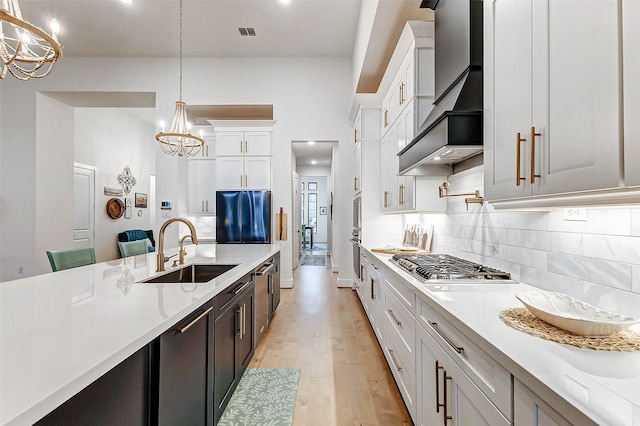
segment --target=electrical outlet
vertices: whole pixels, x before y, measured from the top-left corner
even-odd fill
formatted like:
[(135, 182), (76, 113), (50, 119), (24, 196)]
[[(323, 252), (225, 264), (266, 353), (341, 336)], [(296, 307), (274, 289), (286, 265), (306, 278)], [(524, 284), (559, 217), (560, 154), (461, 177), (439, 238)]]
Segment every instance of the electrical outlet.
[(22, 266), (18, 267), (18, 274), (24, 274), (24, 271)]
[(568, 221), (587, 221), (587, 210), (584, 208), (564, 208), (563, 220)]

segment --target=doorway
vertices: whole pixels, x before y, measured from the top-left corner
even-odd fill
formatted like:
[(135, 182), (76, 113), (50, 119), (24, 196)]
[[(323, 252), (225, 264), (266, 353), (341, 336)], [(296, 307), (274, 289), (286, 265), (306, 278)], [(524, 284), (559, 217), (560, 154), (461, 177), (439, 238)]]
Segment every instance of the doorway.
[(75, 163), (74, 168), (73, 193), (73, 247), (85, 247), (94, 246), (95, 232), (95, 168)]
[(319, 142), (315, 141), (293, 141), (292, 146), (292, 152), (294, 160), (294, 167), (292, 179), (294, 187), (292, 192), (295, 224), (293, 224), (294, 232), (299, 240), (294, 235), (293, 260), (293, 269), (297, 266), (332, 266), (331, 258), (333, 195), (334, 190), (333, 185), (333, 159), (334, 151), (337, 147), (337, 143), (332, 141)]

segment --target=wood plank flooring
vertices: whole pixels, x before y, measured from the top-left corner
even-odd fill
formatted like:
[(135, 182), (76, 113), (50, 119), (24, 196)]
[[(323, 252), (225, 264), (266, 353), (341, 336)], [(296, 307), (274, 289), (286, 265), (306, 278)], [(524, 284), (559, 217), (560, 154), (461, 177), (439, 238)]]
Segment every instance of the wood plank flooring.
[(301, 266), (294, 271), (294, 289), (282, 289), (281, 302), (269, 328), (257, 347), (249, 367), (277, 367), (300, 368), (301, 373), (293, 421), (293, 425), (358, 425), (371, 426), (412, 425), (411, 420), (356, 294), (352, 289), (336, 287), (336, 277), (327, 266)]

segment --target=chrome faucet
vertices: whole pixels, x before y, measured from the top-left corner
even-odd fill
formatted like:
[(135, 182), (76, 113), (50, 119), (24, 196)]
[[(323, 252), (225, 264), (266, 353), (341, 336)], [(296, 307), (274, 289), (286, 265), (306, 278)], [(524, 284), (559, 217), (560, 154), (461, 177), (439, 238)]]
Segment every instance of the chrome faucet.
[[(191, 234), (191, 239), (194, 244), (198, 244), (197, 234), (195, 228), (191, 222), (186, 219), (177, 217), (179, 218), (172, 218), (166, 221), (161, 227), (159, 233), (158, 242), (158, 246), (157, 263), (156, 272), (160, 272), (165, 271), (164, 266), (164, 262), (169, 259), (164, 256), (164, 234), (167, 226), (174, 222), (181, 222), (188, 226), (190, 230)], [(184, 262), (184, 256), (181, 246), (180, 250), (180, 254), (181, 264), (185, 263)], [(182, 240), (181, 245), (182, 247)]]

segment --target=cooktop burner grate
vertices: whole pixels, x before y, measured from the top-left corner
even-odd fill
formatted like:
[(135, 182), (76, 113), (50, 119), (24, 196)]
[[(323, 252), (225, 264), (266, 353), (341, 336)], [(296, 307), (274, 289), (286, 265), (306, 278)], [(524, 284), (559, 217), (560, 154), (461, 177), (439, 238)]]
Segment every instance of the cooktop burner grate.
[(461, 279), (484, 280), (511, 280), (510, 274), (493, 268), (445, 254), (415, 255), (408, 254), (404, 255), (397, 254), (392, 257), (392, 260), (401, 267), (415, 275), (422, 280), (434, 280), (439, 279), (452, 280)]

